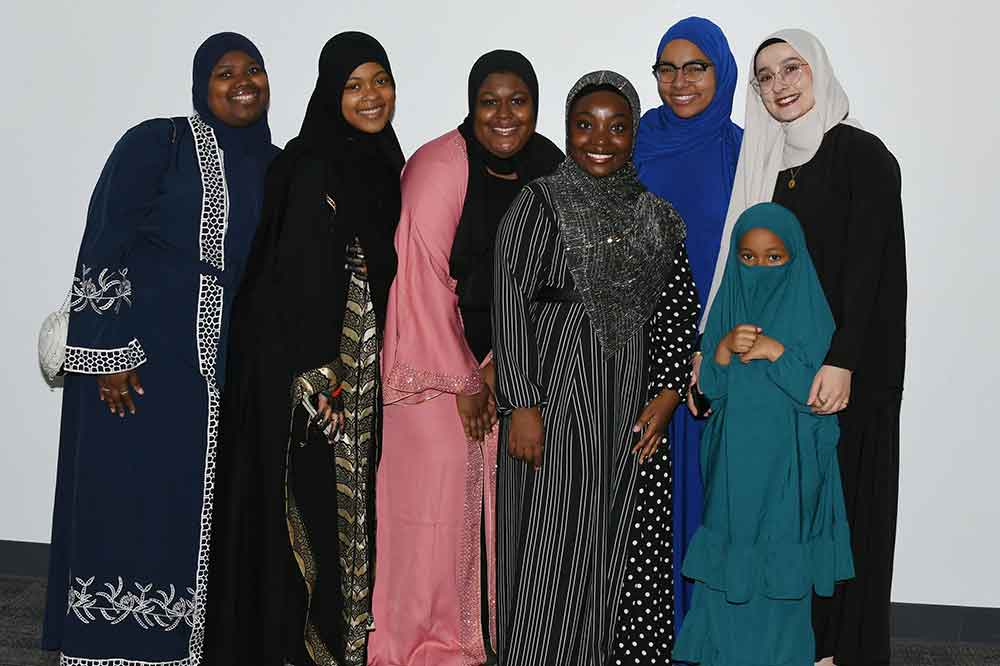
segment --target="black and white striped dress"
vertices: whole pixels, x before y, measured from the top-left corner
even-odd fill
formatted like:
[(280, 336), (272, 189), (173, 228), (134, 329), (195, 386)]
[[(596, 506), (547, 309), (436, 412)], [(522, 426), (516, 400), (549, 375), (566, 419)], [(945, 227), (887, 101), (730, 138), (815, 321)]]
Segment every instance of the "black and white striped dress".
[(498, 377), (498, 403), (502, 411), (541, 404), (546, 443), (540, 472), (506, 454), (509, 418), (501, 420), (501, 450), (498, 462), (498, 621), (500, 663), (506, 666), (603, 666), (609, 663), (668, 663), (672, 616), (669, 452), (664, 445), (641, 470), (631, 449), (637, 439), (631, 428), (650, 395), (665, 387), (684, 393), (697, 324), (697, 300), (683, 243), (678, 246), (673, 272), (655, 315), (613, 356), (606, 359), (581, 301), (537, 298), (538, 293), (564, 293), (574, 289), (548, 188), (538, 180), (523, 190), (500, 225), (496, 249), (494, 348)]

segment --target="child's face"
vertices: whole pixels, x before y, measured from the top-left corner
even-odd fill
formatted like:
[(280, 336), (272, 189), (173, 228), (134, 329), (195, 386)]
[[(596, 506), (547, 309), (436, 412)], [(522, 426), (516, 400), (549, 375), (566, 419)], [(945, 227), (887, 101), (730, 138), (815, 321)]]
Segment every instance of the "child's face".
[(763, 228), (753, 228), (746, 232), (739, 241), (739, 258), (744, 265), (751, 267), (761, 266), (766, 267), (772, 267), (781, 266), (787, 263), (791, 257), (782, 240), (770, 230)]

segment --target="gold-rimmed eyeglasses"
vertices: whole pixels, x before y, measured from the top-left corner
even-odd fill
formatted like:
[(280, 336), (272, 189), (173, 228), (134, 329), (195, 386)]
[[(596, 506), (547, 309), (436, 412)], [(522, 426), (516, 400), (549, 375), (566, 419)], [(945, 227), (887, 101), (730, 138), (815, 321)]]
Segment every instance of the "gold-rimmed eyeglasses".
[(759, 70), (756, 75), (751, 81), (751, 84), (759, 94), (769, 94), (773, 89), (776, 81), (780, 80), (784, 84), (790, 86), (794, 86), (801, 80), (804, 68), (809, 67), (807, 63), (797, 60), (790, 60), (781, 64), (777, 72), (765, 69)]
[(679, 67), (671, 63), (661, 62), (655, 63), (652, 67), (653, 74), (657, 77), (658, 81), (665, 84), (672, 84), (676, 79), (679, 72), (683, 75), (685, 81), (692, 83), (696, 83), (702, 80), (709, 68), (714, 65), (709, 62), (695, 60), (687, 62)]

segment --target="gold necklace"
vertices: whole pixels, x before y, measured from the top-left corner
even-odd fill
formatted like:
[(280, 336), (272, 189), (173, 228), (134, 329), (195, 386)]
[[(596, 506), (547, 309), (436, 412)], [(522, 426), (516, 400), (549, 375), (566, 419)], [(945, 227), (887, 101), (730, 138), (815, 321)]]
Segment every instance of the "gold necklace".
[(797, 184), (796, 179), (798, 174), (801, 170), (804, 165), (801, 165), (792, 171), (790, 178), (786, 186), (790, 189), (795, 189)]

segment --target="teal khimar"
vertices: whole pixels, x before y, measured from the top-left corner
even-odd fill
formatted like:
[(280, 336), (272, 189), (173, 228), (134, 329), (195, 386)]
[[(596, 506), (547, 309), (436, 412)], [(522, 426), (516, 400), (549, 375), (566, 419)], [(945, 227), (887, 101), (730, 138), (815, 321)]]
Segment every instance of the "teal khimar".
[[(743, 212), (734, 229), (724, 276), (705, 327), (700, 385), (714, 409), (701, 443), (701, 464), (706, 493), (703, 523), (696, 533), (683, 563), (683, 574), (696, 581), (694, 596), (672, 656), (678, 660), (710, 666), (810, 666), (816, 661), (811, 616), (812, 591), (830, 597), (836, 581), (853, 577), (853, 565), (837, 453), (839, 430), (836, 416), (817, 416), (805, 405), (813, 378), (822, 364), (836, 325), (809, 255), (800, 223), (790, 211), (776, 204), (761, 203)], [(757, 360), (744, 363), (734, 354), (728, 367), (715, 363), (714, 352), (720, 340), (738, 324), (755, 324), (786, 348), (778, 361)], [(791, 259), (781, 267), (747, 267), (739, 259), (739, 240), (753, 228), (766, 228), (783, 240)]]

